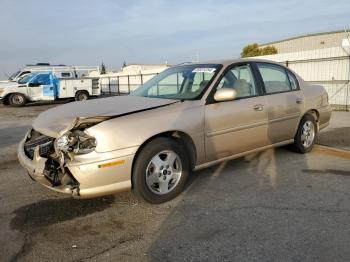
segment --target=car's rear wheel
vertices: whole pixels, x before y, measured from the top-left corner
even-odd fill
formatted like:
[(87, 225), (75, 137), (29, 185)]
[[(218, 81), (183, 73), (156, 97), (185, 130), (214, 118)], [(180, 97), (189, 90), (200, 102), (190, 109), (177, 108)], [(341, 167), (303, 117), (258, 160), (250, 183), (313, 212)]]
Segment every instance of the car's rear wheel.
[(24, 106), (26, 103), (26, 99), (24, 95), (19, 93), (13, 93), (15, 94), (11, 94), (8, 99), (9, 105), (16, 107)]
[(299, 126), (294, 139), (294, 143), (292, 145), (292, 149), (297, 152), (300, 153), (306, 153), (312, 150), (312, 149), (314, 145), (317, 134), (317, 127), (315, 119), (312, 115), (305, 115), (300, 122)]
[(87, 91), (79, 91), (76, 93), (75, 100), (78, 101), (84, 101), (89, 99), (89, 95)]
[(168, 201), (172, 199), (182, 192), (188, 177), (190, 169), (189, 159), (182, 145), (175, 140), (170, 138), (156, 138), (145, 146), (139, 154), (136, 160), (133, 170), (133, 188), (136, 194), (148, 202), (155, 204), (157, 204)]

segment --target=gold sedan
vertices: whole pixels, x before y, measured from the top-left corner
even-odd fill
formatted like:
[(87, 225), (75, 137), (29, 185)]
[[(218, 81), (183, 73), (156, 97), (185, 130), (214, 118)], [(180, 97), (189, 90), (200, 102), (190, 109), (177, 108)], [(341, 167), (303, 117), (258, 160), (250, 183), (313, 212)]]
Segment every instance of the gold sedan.
[(87, 198), (110, 194), (131, 189), (148, 202), (159, 203), (172, 199), (182, 191), (190, 172), (251, 153), (274, 147), (290, 144), (296, 152), (305, 153), (312, 149), (318, 131), (327, 126), (330, 120), (331, 112), (326, 91), (323, 87), (309, 85), (288, 68), (270, 61), (247, 59), (185, 64), (169, 68), (144, 84), (129, 95), (72, 103), (56, 107), (40, 114), (18, 148), (19, 161), (28, 172), (31, 178), (51, 189), (60, 192), (70, 194), (74, 197)]

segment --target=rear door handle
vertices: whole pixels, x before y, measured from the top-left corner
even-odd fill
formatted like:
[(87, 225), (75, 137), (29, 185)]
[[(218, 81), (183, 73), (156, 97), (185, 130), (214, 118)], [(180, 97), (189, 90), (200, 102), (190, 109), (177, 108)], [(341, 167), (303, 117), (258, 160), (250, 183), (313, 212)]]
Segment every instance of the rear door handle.
[(297, 104), (302, 104), (303, 103), (303, 99), (301, 98), (297, 98), (296, 101)]
[(253, 109), (256, 111), (262, 111), (264, 107), (263, 106), (262, 104), (256, 104), (258, 105), (254, 105)]

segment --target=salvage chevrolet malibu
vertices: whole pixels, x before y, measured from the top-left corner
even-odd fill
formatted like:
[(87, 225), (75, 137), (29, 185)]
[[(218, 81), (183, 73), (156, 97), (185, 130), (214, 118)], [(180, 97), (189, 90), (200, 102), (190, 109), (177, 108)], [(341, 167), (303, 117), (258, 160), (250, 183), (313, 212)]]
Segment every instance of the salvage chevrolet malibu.
[(330, 120), (331, 112), (326, 91), (323, 87), (309, 85), (296, 74), (284, 66), (269, 61), (253, 59), (184, 64), (167, 69), (137, 89), (129, 95), (71, 103), (54, 108), (40, 114), (18, 148), (19, 161), (28, 172), (31, 178), (50, 189), (80, 198), (87, 198), (110, 194), (130, 189), (147, 201), (153, 203), (160, 203), (172, 199), (183, 190), (190, 172), (199, 169), (248, 154), (274, 147), (291, 144), (291, 148), (300, 153), (305, 153), (311, 150), (319, 130), (327, 126)]

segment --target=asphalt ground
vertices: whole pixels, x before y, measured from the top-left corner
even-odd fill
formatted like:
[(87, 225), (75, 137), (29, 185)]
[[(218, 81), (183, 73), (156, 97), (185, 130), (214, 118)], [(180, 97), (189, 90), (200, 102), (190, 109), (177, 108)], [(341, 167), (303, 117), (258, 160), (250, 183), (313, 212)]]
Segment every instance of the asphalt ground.
[[(90, 200), (76, 200), (51, 191), (30, 180), (16, 160), (16, 146), (30, 126), (32, 119), (40, 112), (55, 105), (40, 104), (21, 108), (0, 107), (0, 261), (328, 261), (350, 261), (350, 159), (317, 151), (304, 155), (293, 153), (284, 148), (270, 150), (244, 158), (231, 161), (192, 174), (185, 192), (173, 201), (159, 205), (150, 205), (136, 199), (131, 192)], [(349, 146), (350, 113), (335, 112), (330, 126), (320, 134), (319, 143), (347, 150)]]

